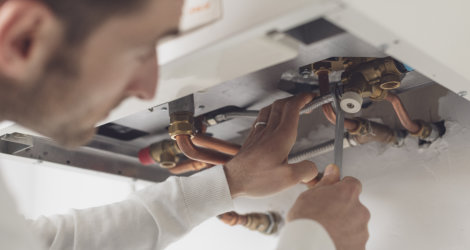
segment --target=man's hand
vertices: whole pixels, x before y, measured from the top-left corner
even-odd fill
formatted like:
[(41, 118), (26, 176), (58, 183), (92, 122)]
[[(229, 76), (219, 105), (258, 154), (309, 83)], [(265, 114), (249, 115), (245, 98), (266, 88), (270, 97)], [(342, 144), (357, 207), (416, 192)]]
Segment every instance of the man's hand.
[(346, 177), (340, 181), (340, 173), (338, 167), (334, 165), (329, 165), (326, 170), (325, 174), (318, 184), (313, 188), (308, 190), (301, 194), (288, 214), (288, 221), (299, 219), (311, 219), (316, 221), (323, 225), (330, 235), (338, 250), (360, 250), (365, 249), (365, 245), (369, 237), (367, 224), (370, 218), (370, 214), (367, 208), (359, 202), (359, 196), (362, 190), (361, 183), (356, 179), (352, 177)]
[(250, 134), (238, 154), (229, 162), (225, 166), (225, 170), (232, 197), (236, 197), (241, 195), (254, 196), (262, 196), (272, 194), (303, 181), (308, 182), (317, 176), (318, 172), (314, 163), (308, 161), (304, 161), (296, 164), (287, 164), (288, 155), (296, 141), (300, 110), (314, 98), (314, 94), (303, 94), (301, 95), (280, 100), (261, 110), (256, 122), (265, 122), (265, 125), (253, 126)]

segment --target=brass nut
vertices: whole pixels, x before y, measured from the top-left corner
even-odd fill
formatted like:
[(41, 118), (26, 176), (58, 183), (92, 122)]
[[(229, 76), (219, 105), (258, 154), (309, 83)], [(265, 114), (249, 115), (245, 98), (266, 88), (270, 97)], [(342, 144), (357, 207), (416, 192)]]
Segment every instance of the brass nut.
[(366, 135), (370, 133), (370, 124), (368, 120), (361, 118), (358, 117), (353, 119), (359, 122), (359, 125), (357, 129), (356, 130), (348, 131), (350, 135)]
[(160, 155), (160, 166), (164, 168), (172, 168), (176, 166), (177, 157), (169, 152), (162, 152)]
[(432, 131), (432, 126), (428, 123), (425, 122), (421, 120), (415, 120), (414, 122), (418, 123), (420, 127), (420, 130), (416, 133), (409, 133), (412, 135), (418, 137), (418, 138), (423, 140), (429, 137)]
[(396, 74), (389, 74), (382, 76), (382, 78), (380, 84), (380, 88), (384, 90), (390, 90), (398, 88), (401, 84), (400, 79), (400, 75)]
[(194, 134), (194, 121), (193, 114), (189, 112), (177, 112), (170, 115), (170, 121), (169, 134), (172, 139), (175, 140), (176, 136), (179, 135), (189, 135), (192, 137)]
[(176, 122), (171, 124), (170, 125), (169, 130), (169, 134), (172, 139), (175, 140), (176, 136), (179, 135), (188, 135), (193, 136), (194, 134), (193, 130), (193, 126), (191, 123), (185, 122)]

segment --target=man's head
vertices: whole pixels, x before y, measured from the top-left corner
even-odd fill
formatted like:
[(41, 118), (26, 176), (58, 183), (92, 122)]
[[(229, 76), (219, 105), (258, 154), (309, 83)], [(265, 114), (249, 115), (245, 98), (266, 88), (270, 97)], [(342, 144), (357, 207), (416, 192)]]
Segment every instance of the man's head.
[(12, 120), (57, 140), (64, 145), (72, 146), (82, 144), (89, 140), (94, 133), (94, 126), (100, 120), (105, 118), (111, 109), (118, 105), (122, 100), (130, 96), (149, 99), (154, 95), (157, 79), (157, 63), (155, 46), (158, 39), (166, 35), (177, 31), (182, 8), (183, 0), (10, 0), (0, 1), (0, 120)]

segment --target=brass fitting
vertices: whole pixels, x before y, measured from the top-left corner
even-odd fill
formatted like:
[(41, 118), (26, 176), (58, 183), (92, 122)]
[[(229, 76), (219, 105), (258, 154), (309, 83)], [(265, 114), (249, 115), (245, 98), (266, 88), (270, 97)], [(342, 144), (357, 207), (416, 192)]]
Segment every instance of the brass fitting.
[(431, 124), (428, 123), (421, 120), (415, 120), (416, 123), (419, 124), (420, 128), (418, 132), (414, 133), (410, 133), (411, 135), (419, 138), (420, 139), (424, 140), (430, 136), (433, 129), (431, 125)]
[(371, 124), (369, 120), (358, 117), (352, 119), (356, 121), (357, 121), (359, 125), (356, 130), (348, 130), (349, 134), (352, 135), (359, 135), (361, 136), (366, 135), (370, 133), (371, 127), (370, 129)]
[(164, 140), (164, 141), (153, 144), (149, 147), (149, 153), (152, 158), (155, 162), (159, 163), (161, 167), (166, 168), (171, 168), (175, 167), (179, 159), (177, 155), (182, 153), (181, 152), (181, 151), (178, 147), (175, 141), (171, 140)]
[(181, 112), (176, 112), (171, 114), (170, 117), (169, 136), (174, 140), (177, 135), (190, 135), (192, 139), (194, 135), (194, 118), (192, 113), (190, 112), (183, 111)]
[(353, 131), (348, 131), (356, 143), (361, 144), (365, 144), (373, 141), (387, 144), (392, 143), (398, 145), (397, 137), (394, 131), (385, 125), (370, 121), (366, 119), (360, 118), (354, 118), (359, 124), (357, 129)]
[(384, 74), (381, 79), (380, 86), (381, 89), (386, 90), (392, 90), (397, 88), (400, 87), (401, 83), (401, 76), (400, 78), (401, 73), (397, 74), (393, 73), (387, 73), (389, 74)]
[(279, 229), (279, 224), (281, 223), (282, 219), (280, 215), (274, 212), (262, 213), (252, 213), (244, 215), (240, 215), (235, 212), (229, 212), (218, 216), (218, 218), (227, 224), (233, 226), (237, 225), (241, 225), (251, 230), (260, 232), (264, 234), (275, 234)]
[(372, 60), (369, 58), (366, 60), (356, 60), (351, 62), (343, 73), (342, 76), (342, 81), (344, 85), (344, 92), (353, 91), (361, 94), (361, 96), (365, 98), (367, 97), (373, 100), (384, 100), (388, 91), (400, 87), (401, 83), (402, 73), (397, 65), (396, 61), (390, 57), (385, 58), (377, 58)]
[(370, 94), (369, 98), (374, 101), (380, 101), (385, 99), (388, 93), (388, 91), (382, 88), (378, 87), (374, 85), (374, 86), (371, 87), (372, 90)]

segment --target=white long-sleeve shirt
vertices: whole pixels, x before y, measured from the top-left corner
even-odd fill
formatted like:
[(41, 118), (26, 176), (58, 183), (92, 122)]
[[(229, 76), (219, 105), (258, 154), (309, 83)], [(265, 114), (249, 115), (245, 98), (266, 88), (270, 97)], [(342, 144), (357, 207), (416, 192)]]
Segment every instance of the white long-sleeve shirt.
[[(8, 193), (4, 185), (0, 180), (0, 249), (51, 249), (70, 250), (141, 249), (163, 249), (171, 243), (177, 240), (205, 220), (220, 214), (233, 210), (233, 203), (222, 165), (210, 169), (189, 177), (172, 177), (162, 183), (153, 185), (131, 195), (127, 200), (105, 206), (81, 210), (76, 210), (69, 214), (46, 217), (41, 217), (35, 221), (25, 222), (16, 212), (13, 200)], [(293, 249), (298, 250), (326, 250), (335, 249), (333, 242), (323, 227), (317, 222), (310, 220), (297, 220), (287, 224), (281, 232), (277, 250)]]

